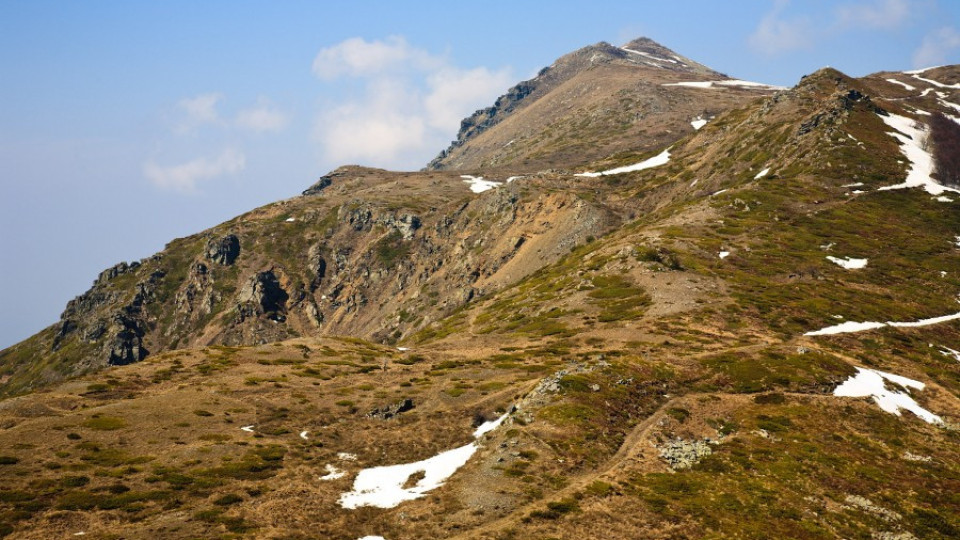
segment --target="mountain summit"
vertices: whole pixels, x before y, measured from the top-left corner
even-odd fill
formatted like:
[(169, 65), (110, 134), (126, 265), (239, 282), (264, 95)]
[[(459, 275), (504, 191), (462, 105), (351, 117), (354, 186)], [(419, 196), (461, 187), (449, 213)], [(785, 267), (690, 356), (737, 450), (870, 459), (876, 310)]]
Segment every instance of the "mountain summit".
[(89, 289), (67, 305), (59, 322), (0, 354), (0, 535), (13, 537), (506, 539), (517, 538), (958, 538), (960, 531), (960, 253), (960, 65), (852, 78), (829, 67), (807, 75), (789, 90), (729, 78), (642, 38), (621, 48), (601, 43), (568, 54), (465, 121), (458, 141), (425, 171), (402, 173), (348, 165), (322, 176), (298, 197), (268, 204), (198, 234), (174, 240), (154, 256), (106, 269)]
[(626, 151), (641, 151), (661, 147), (691, 132), (691, 120), (711, 117), (719, 112), (742, 104), (772, 89), (765, 85), (723, 85), (724, 91), (705, 94), (676, 84), (732, 81), (729, 77), (679, 55), (647, 38), (639, 38), (620, 48), (604, 42), (586, 47), (562, 57), (530, 80), (519, 83), (498, 99), (493, 106), (478, 111), (463, 121), (456, 140), (426, 166), (431, 170), (457, 169), (468, 170), (507, 168), (529, 170), (573, 165)]

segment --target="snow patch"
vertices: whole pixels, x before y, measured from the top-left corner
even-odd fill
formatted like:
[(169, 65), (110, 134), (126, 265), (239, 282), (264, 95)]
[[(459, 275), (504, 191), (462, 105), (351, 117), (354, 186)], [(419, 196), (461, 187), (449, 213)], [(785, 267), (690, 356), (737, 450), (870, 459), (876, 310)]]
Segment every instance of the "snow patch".
[(895, 84), (899, 85), (903, 87), (908, 90), (916, 90), (916, 88), (910, 85), (898, 80), (890, 78), (889, 78), (885, 81)]
[(615, 168), (600, 172), (587, 172), (574, 174), (577, 177), (595, 177), (620, 174), (639, 171), (660, 166), (669, 162), (670, 152), (669, 148), (661, 153), (644, 161), (632, 165)]
[(347, 474), (330, 463), (325, 466), (327, 474), (318, 478), (323, 481), (330, 481), (342, 478)]
[(720, 251), (718, 254), (719, 258), (722, 259), (726, 258), (727, 257), (731, 254), (730, 253), (729, 251)]
[(732, 79), (733, 80), (707, 81), (685, 81), (674, 83), (666, 83), (662, 86), (671, 86), (697, 88), (706, 89), (715, 88), (719, 86), (724, 87), (738, 87), (751, 89), (770, 90), (784, 90), (785, 87), (749, 81)]
[(770, 169), (769, 168), (765, 168), (756, 175), (755, 174), (754, 180), (759, 179), (765, 176), (769, 173)]
[(843, 259), (831, 256), (827, 256), (826, 259), (846, 269), (861, 269), (867, 266), (868, 259), (860, 259), (848, 257), (843, 258)]
[(380, 536), (367, 536), (363, 537), (358, 539), (359, 540), (386, 540), (384, 537)]
[[(403, 502), (420, 498), (426, 493), (443, 485), (447, 479), (466, 463), (478, 449), (478, 442), (474, 442), (439, 454), (435, 456), (418, 462), (388, 466), (373, 467), (360, 471), (353, 484), (353, 490), (342, 494), (339, 501), (342, 508), (353, 509), (365, 506), (384, 508), (393, 508)], [(494, 420), (483, 424), (474, 431), (474, 437), (478, 438), (501, 425), (509, 412)], [(404, 487), (411, 477), (419, 473), (424, 475), (411, 487)]]
[(357, 456), (355, 454), (344, 452), (339, 452), (337, 455), (338, 459), (342, 461), (355, 461), (357, 460)]
[(945, 356), (952, 356), (956, 361), (960, 362), (960, 351), (955, 350), (947, 347), (941, 347), (941, 353)]
[(481, 176), (477, 177), (469, 175), (461, 175), (461, 178), (469, 185), (469, 189), (474, 193), (481, 193), (500, 186), (503, 182), (498, 182), (486, 180)]
[(509, 183), (508, 184), (514, 181), (520, 179), (525, 178), (525, 176), (511, 176), (507, 178), (506, 177), (505, 183)]
[(309, 432), (305, 430), (299, 433), (300, 438), (304, 440), (308, 440), (308, 436), (307, 436)]
[(841, 186), (841, 187), (846, 188), (856, 187), (860, 187), (864, 186), (863, 182), (855, 182), (857, 183), (853, 183)]
[(901, 73), (913, 75), (924, 73), (924, 72), (944, 66), (940, 65), (932, 66), (913, 70), (905, 71)]
[(888, 322), (887, 324), (892, 327), (921, 327), (939, 324), (955, 320), (960, 319), (960, 313), (956, 313), (954, 314), (931, 318), (912, 322)]
[(254, 430), (255, 425), (247, 425), (249, 426), (244, 426), (240, 428), (243, 431), (252, 433)]
[(397, 347), (396, 350), (400, 352), (406, 352), (410, 350), (408, 347)]
[(700, 117), (698, 117), (693, 120), (690, 123), (695, 130), (699, 130), (709, 121)]
[(285, 219), (285, 222), (291, 223), (296, 221), (296, 218), (292, 217)]
[(915, 127), (915, 121), (909, 118), (893, 114), (886, 116), (880, 116), (883, 122), (898, 131), (888, 133), (901, 142), (901, 151), (912, 163), (906, 179), (903, 183), (879, 188), (880, 191), (918, 187), (922, 187), (932, 195), (939, 195), (946, 191), (960, 193), (960, 190), (943, 186), (935, 182), (931, 176), (934, 170), (934, 161), (930, 153), (924, 149), (927, 133), (922, 127)]
[[(652, 54), (627, 48), (625, 47), (621, 47), (621, 50), (635, 54), (640, 55), (655, 61), (660, 62), (671, 63), (676, 64), (680, 63), (677, 60), (664, 58), (653, 55)], [(644, 62), (650, 65), (649, 62)], [(661, 67), (660, 65), (655, 67)]]
[(947, 202), (945, 203), (953, 202), (953, 199), (942, 195), (940, 196), (935, 197), (935, 200), (939, 202)]
[(818, 330), (805, 333), (804, 336), (811, 336), (830, 335), (846, 333), (851, 333), (881, 328), (887, 326), (901, 328), (908, 327), (908, 328), (929, 326), (960, 319), (960, 313), (953, 314), (916, 321), (902, 322), (857, 322), (849, 321), (842, 324), (828, 327)]
[(919, 74), (912, 74), (913, 78), (933, 85), (940, 88), (955, 89), (960, 89), (960, 83), (952, 84), (946, 84), (933, 80), (921, 77)]
[(808, 336), (833, 335), (837, 334), (851, 333), (880, 328), (886, 326), (886, 323), (874, 322), (860, 322), (849, 321), (836, 325), (828, 327), (815, 331), (808, 332), (803, 335)]
[(895, 390), (891, 390), (886, 387), (885, 381), (898, 385), (907, 391), (911, 388), (921, 391), (925, 387), (924, 383), (900, 376), (871, 369), (857, 367), (858, 373), (843, 383), (834, 390), (834, 396), (843, 397), (872, 397), (882, 410), (900, 416), (901, 409), (910, 411), (928, 423), (944, 423), (940, 417), (919, 406), (908, 393)]

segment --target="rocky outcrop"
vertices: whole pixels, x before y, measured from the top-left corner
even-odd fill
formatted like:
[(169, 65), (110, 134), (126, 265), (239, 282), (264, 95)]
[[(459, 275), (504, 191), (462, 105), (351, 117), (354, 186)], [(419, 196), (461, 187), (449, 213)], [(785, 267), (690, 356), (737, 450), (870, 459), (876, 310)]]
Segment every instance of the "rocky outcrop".
[(676, 439), (658, 447), (660, 456), (669, 464), (672, 469), (685, 469), (691, 467), (705, 457), (712, 454), (711, 439), (687, 441), (680, 439)]
[(208, 259), (220, 265), (232, 265), (240, 254), (240, 242), (236, 235), (230, 234), (217, 239), (212, 239), (208, 242), (205, 255)]
[(241, 289), (237, 298), (237, 309), (241, 321), (248, 318), (264, 315), (273, 320), (278, 321), (285, 321), (285, 314), (286, 302), (290, 297), (281, 285), (277, 277), (271, 269), (254, 275)]
[(546, 68), (539, 73), (537, 78), (519, 83), (510, 89), (496, 100), (493, 106), (480, 109), (461, 121), (461, 125), (456, 138), (449, 147), (443, 150), (426, 166), (426, 170), (439, 170), (444, 168), (444, 161), (453, 149), (463, 146), (470, 140), (498, 123), (506, 116), (515, 110), (523, 100), (532, 94), (537, 89), (539, 77), (550, 69)]
[(140, 361), (147, 357), (149, 351), (144, 347), (143, 340), (146, 328), (143, 322), (139, 319), (124, 313), (119, 313), (114, 316), (108, 331), (114, 336), (109, 342), (108, 365), (125, 365)]
[(140, 266), (141, 262), (134, 262), (130, 263), (122, 262), (114, 266), (101, 272), (95, 282), (95, 285), (103, 284), (123, 274), (134, 271)]
[(302, 195), (305, 196), (317, 195), (321, 193), (324, 189), (332, 185), (332, 178), (329, 174), (321, 177), (318, 181), (302, 192)]
[(209, 268), (203, 262), (197, 262), (192, 265), (185, 285), (177, 294), (175, 298), (176, 312), (188, 316), (194, 314), (201, 316), (212, 312), (215, 305), (220, 299), (213, 289), (213, 279)]
[(414, 409), (414, 401), (408, 398), (393, 404), (384, 406), (374, 409), (367, 414), (367, 417), (385, 420), (392, 418), (400, 414), (408, 411)]

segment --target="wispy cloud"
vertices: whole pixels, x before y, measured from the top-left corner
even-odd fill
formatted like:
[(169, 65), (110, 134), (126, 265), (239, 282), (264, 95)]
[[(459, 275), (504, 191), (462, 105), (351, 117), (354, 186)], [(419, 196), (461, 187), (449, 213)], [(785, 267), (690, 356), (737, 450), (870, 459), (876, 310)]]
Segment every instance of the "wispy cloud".
[(214, 158), (200, 157), (184, 163), (170, 166), (162, 166), (151, 160), (144, 165), (143, 171), (145, 176), (159, 188), (182, 192), (195, 192), (199, 181), (206, 180), (229, 174), (234, 174), (243, 170), (246, 164), (246, 159), (243, 153), (231, 148), (227, 148)]
[(960, 49), (960, 33), (954, 27), (943, 27), (925, 36), (921, 45), (914, 53), (912, 60), (915, 68), (920, 68), (943, 64), (947, 62), (948, 54), (957, 49)]
[(343, 77), (358, 78), (364, 82), (364, 91), (354, 98), (320, 113), (314, 127), (315, 138), (320, 143), (325, 160), (336, 163), (355, 163), (394, 168), (419, 168), (455, 136), (461, 120), (478, 108), (490, 103), (508, 88), (513, 78), (509, 68), (494, 70), (483, 67), (464, 69), (454, 66), (444, 57), (410, 45), (401, 37), (391, 37), (384, 40), (369, 42), (359, 38), (353, 38), (319, 51), (313, 63), (313, 72), (320, 80), (331, 81)]
[(390, 36), (384, 40), (367, 41), (361, 38), (351, 38), (331, 47), (320, 50), (313, 61), (313, 71), (316, 76), (324, 80), (333, 80), (341, 76), (362, 77), (381, 75), (392, 72), (399, 73), (412, 69), (426, 71), (441, 67), (445, 62), (441, 57), (433, 55), (426, 51), (412, 46), (401, 36)]
[(287, 125), (288, 119), (286, 115), (278, 109), (267, 98), (260, 98), (256, 106), (239, 111), (236, 116), (234, 123), (240, 128), (255, 132), (275, 132), (280, 131)]
[(771, 56), (790, 51), (810, 48), (815, 40), (813, 27), (810, 18), (805, 16), (785, 17), (784, 12), (790, 3), (786, 0), (778, 0), (774, 5), (773, 9), (763, 17), (755, 30), (748, 39), (751, 46), (760, 53)]
[(220, 119), (217, 109), (217, 105), (223, 98), (223, 94), (219, 93), (206, 93), (191, 97), (182, 99), (177, 102), (177, 109), (180, 116), (177, 121), (174, 129), (179, 132), (187, 132), (205, 124), (219, 123)]
[(893, 29), (900, 26), (909, 20), (912, 13), (911, 6), (907, 0), (875, 0), (870, 2), (852, 3), (839, 5), (835, 11), (836, 25), (841, 28)]

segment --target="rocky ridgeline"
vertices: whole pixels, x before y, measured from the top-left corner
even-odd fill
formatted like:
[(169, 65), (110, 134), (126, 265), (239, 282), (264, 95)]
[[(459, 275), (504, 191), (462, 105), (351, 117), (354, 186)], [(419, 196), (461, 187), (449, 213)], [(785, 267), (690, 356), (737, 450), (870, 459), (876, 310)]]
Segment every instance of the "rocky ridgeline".
[[(417, 210), (372, 201), (336, 185), (340, 180), (369, 182), (366, 176), (390, 173), (346, 167), (323, 177), (305, 196), (270, 207), (262, 215), (243, 217), (208, 232), (171, 242), (163, 252), (138, 262), (118, 264), (102, 272), (88, 291), (71, 301), (48, 339), (37, 341), (27, 353), (43, 361), (70, 364), (65, 372), (140, 361), (151, 354), (184, 347), (213, 345), (251, 345), (303, 336), (346, 333), (387, 343), (408, 336), (470, 301), (508, 282), (488, 280), (515, 257), (530, 257), (527, 273), (569, 252), (572, 246), (590, 236), (599, 236), (615, 223), (609, 212), (567, 193), (537, 194), (521, 198), (517, 186), (509, 186), (477, 196), (472, 195)], [(529, 250), (526, 239), (558, 226), (567, 231), (559, 244)], [(511, 281), (523, 278), (523, 271), (510, 276)]]

